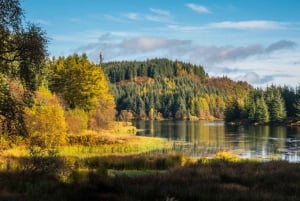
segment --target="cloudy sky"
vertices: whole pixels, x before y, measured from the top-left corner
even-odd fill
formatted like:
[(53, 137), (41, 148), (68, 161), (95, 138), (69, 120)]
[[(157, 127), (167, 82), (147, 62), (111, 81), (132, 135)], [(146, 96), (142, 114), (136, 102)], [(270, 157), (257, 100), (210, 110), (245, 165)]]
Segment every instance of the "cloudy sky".
[(50, 41), (48, 49), (51, 56), (65, 56), (75, 53), (87, 53), (90, 59), (99, 63), (99, 52), (103, 53), (104, 61), (135, 60), (143, 60), (158, 57), (164, 57), (174, 60), (179, 60), (202, 65), (210, 76), (227, 76), (235, 80), (244, 80), (258, 87), (264, 87), (272, 84), (296, 87), (300, 82), (300, 0), (196, 0), (192, 1), (176, 0), (76, 0), (21, 0), (23, 8), (25, 12), (26, 20), (36, 23), (46, 31)]

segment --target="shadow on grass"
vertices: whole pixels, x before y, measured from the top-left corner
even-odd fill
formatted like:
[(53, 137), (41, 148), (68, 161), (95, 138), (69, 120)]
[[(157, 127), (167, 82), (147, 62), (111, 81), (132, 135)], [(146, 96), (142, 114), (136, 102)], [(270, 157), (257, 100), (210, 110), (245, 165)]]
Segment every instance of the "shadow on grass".
[[(217, 201), (230, 200), (259, 201), (263, 200), (288, 201), (295, 201), (300, 199), (300, 164), (281, 161), (261, 162), (230, 162), (223, 160), (214, 160), (204, 163), (200, 161), (182, 166), (182, 156), (159, 156), (155, 157), (143, 156), (119, 156), (107, 157), (96, 157), (84, 159), (51, 157), (27, 158), (18, 159), (18, 165), (13, 169), (7, 169), (0, 172), (0, 201), (53, 201), (82, 201), (87, 200), (92, 201), (96, 200), (117, 201), (149, 201), (167, 201), (183, 201), (198, 200)], [(116, 174), (112, 177), (108, 173), (107, 169), (123, 170), (125, 174)], [(134, 176), (125, 173), (128, 169), (136, 171)], [(149, 174), (138, 174), (138, 171), (154, 171)]]

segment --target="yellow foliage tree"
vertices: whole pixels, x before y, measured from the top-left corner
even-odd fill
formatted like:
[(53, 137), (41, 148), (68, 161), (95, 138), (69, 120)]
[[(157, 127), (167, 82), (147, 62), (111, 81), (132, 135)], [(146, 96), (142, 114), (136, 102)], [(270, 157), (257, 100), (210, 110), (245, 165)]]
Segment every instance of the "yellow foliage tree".
[(34, 103), (31, 108), (27, 107), (24, 112), (26, 125), (31, 141), (31, 145), (38, 146), (45, 149), (49, 148), (54, 148), (57, 146), (62, 145), (66, 143), (66, 124), (64, 115), (64, 111), (58, 100), (56, 96), (51, 93), (47, 88), (42, 86), (36, 91), (34, 99)]
[(96, 109), (98, 103), (101, 95), (109, 93), (108, 88), (108, 84), (105, 76), (102, 70), (97, 66), (90, 62), (85, 54), (81, 56), (75, 54), (66, 58), (61, 58), (53, 61), (51, 67), (52, 71), (52, 75), (50, 77), (50, 89), (56, 93), (61, 95), (71, 109), (78, 108), (82, 109), (87, 112)]
[(52, 73), (50, 80), (50, 86), (51, 90), (60, 95), (67, 102), (67, 106), (71, 109), (79, 109), (85, 111), (89, 116), (89, 128), (94, 129), (105, 126), (109, 122), (113, 120), (115, 116), (115, 104), (113, 96), (109, 93), (109, 87), (104, 73), (100, 67), (90, 62), (85, 54), (81, 56), (75, 54), (66, 58), (59, 58), (58, 60), (54, 60), (51, 65)]

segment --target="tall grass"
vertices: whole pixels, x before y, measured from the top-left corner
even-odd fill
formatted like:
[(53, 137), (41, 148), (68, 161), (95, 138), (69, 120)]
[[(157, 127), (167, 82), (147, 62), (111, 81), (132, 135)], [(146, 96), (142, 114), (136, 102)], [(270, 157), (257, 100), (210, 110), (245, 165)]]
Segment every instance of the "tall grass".
[[(262, 162), (229, 162), (225, 160), (214, 160), (204, 163), (202, 161), (192, 164), (181, 166), (182, 157), (176, 156), (160, 156), (149, 159), (148, 156), (137, 155), (132, 157), (128, 156), (115, 156), (111, 158), (107, 156), (100, 158), (80, 159), (76, 158), (73, 160), (78, 162), (79, 169), (72, 168), (65, 180), (60, 179), (56, 174), (61, 174), (61, 165), (62, 160), (54, 159), (47, 159), (49, 167), (54, 167), (58, 171), (32, 171), (32, 169), (26, 169), (11, 171), (0, 171), (0, 200), (48, 201), (52, 200), (69, 201), (99, 200), (114, 201), (150, 201), (154, 200), (161, 201), (171, 200), (184, 201), (196, 200), (217, 201), (237, 200), (250, 201), (272, 200), (277, 201), (295, 201), (300, 199), (300, 177), (299, 164), (280, 161)], [(133, 167), (148, 168), (147, 170), (139, 171), (134, 169), (128, 170)], [(44, 164), (44, 159), (40, 158), (41, 161), (34, 161), (37, 164)], [(162, 172), (158, 168), (165, 168)], [(114, 168), (113, 171), (106, 168)], [(86, 166), (88, 169), (81, 169)], [(164, 166), (161, 164), (169, 164)]]
[(123, 194), (122, 196), (129, 200), (163, 200), (167, 197), (173, 197), (174, 199), (182, 201), (187, 200), (202, 200), (213, 201), (242, 200), (249, 201), (272, 200), (284, 201), (285, 200), (299, 200), (300, 196), (300, 179), (299, 164), (292, 164), (285, 162), (278, 161), (264, 163), (250, 162), (244, 162), (234, 163), (220, 160), (205, 164), (199, 163), (199, 164), (176, 168), (164, 174), (146, 176), (133, 178), (131, 177), (120, 176), (115, 179), (114, 184)]
[(114, 141), (106, 142), (102, 144), (94, 145), (82, 145), (62, 146), (58, 150), (60, 156), (69, 156), (88, 157), (105, 155), (120, 154), (134, 154), (148, 152), (152, 150), (160, 149), (172, 146), (166, 140), (158, 138), (154, 138), (142, 137), (133, 136), (129, 137), (128, 136), (124, 138), (115, 139)]

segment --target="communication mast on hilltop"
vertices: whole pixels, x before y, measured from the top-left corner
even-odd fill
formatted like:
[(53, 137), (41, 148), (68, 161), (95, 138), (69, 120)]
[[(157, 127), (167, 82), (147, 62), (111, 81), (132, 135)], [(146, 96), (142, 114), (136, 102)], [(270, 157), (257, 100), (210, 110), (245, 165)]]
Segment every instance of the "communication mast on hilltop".
[(99, 62), (100, 66), (101, 66), (103, 62), (103, 56), (101, 51), (100, 50), (99, 56), (99, 60), (100, 64)]

